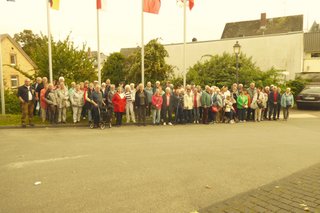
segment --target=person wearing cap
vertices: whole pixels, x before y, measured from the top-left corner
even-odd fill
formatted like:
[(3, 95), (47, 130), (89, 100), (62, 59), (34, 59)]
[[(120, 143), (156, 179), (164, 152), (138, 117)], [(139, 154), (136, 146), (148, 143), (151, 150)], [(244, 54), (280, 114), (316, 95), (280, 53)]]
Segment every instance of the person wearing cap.
[(17, 93), (21, 106), (22, 115), (21, 118), (22, 127), (26, 128), (26, 118), (28, 115), (29, 124), (30, 126), (34, 126), (33, 121), (33, 116), (34, 104), (35, 98), (34, 91), (30, 85), (30, 79), (26, 79), (25, 82), (26, 83), (18, 88), (18, 93)]

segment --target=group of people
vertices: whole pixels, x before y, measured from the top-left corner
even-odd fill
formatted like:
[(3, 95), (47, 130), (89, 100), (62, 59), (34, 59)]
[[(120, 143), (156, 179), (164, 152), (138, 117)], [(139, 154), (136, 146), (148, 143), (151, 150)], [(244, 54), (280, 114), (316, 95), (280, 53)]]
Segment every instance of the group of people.
[[(64, 77), (60, 77), (55, 84), (49, 83), (46, 77), (42, 78), (38, 77), (35, 83), (31, 85), (30, 78), (26, 80), (24, 85), (18, 88), (18, 96), (21, 103), (22, 115), (22, 126), (26, 128), (26, 118), (28, 114), (29, 125), (33, 126), (32, 117), (38, 112), (43, 122), (48, 121), (53, 124), (60, 123), (66, 123), (67, 110), (72, 109), (73, 124), (79, 123), (82, 119), (86, 119), (96, 127), (103, 121), (111, 126), (114, 123), (117, 127), (122, 125), (123, 115), (125, 115), (126, 124), (132, 122), (138, 125), (146, 125), (146, 118), (151, 116), (153, 125), (167, 125), (193, 123), (198, 124), (230, 123), (230, 124), (249, 121), (259, 122), (263, 120), (278, 120), (280, 117), (280, 112), (283, 108), (283, 120), (289, 119), (289, 109), (293, 107), (294, 103), (294, 99), (289, 87), (281, 94), (281, 89), (273, 85), (262, 88), (255, 86), (255, 83), (251, 83), (248, 89), (241, 84), (233, 84), (230, 90), (226, 85), (221, 88), (214, 86), (205, 86), (204, 89), (193, 84), (188, 85), (185, 87), (175, 87), (169, 82), (163, 87), (158, 80), (153, 86), (151, 82), (147, 82), (146, 87), (142, 84), (135, 85), (134, 83), (128, 84), (120, 83), (117, 87), (108, 79), (100, 85), (98, 81), (90, 82), (87, 81), (78, 83), (72, 82), (69, 87), (65, 83)], [(115, 116), (116, 122), (112, 122)]]

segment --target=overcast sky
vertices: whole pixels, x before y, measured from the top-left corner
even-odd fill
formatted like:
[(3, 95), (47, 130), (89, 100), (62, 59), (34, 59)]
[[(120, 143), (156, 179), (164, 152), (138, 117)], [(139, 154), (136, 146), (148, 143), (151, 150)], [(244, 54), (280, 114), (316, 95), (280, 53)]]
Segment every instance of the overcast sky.
[[(187, 13), (187, 42), (195, 37), (200, 41), (220, 39), (225, 23), (230, 22), (259, 19), (261, 12), (267, 12), (267, 18), (291, 15), (304, 14), (304, 29), (310, 28), (314, 20), (320, 22), (320, 0), (209, 0), (195, 0), (195, 5), (192, 11)], [(141, 39), (141, 0), (106, 0), (106, 9), (100, 13), (100, 23), (101, 49), (104, 53), (108, 53), (118, 51), (123, 47), (134, 47), (140, 45)], [(55, 40), (64, 38), (71, 32), (71, 38), (75, 43), (79, 45), (85, 42), (93, 50), (97, 49), (96, 34), (96, 0), (60, 0), (60, 11), (51, 10), (51, 18), (52, 34)], [(36, 33), (42, 33), (47, 34), (47, 26), (46, 3), (49, 0), (15, 0), (15, 2), (7, 2), (7, 0), (0, 0), (0, 34), (5, 33), (12, 35), (25, 29), (30, 29)], [(163, 44), (174, 43), (179, 43), (183, 41), (183, 9), (176, 4), (176, 0), (162, 0), (162, 4), (159, 15), (145, 14), (145, 42), (161, 36)]]

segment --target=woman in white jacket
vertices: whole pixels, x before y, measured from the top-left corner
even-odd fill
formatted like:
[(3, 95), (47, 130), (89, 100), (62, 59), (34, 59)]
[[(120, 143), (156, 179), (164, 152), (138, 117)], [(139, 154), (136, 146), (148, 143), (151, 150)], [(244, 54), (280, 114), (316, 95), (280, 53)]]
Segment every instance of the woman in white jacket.
[(80, 89), (80, 85), (78, 84), (77, 84), (74, 91), (70, 94), (70, 101), (72, 105), (73, 115), (73, 120), (74, 124), (80, 122), (81, 115), (82, 111), (82, 108), (84, 104), (84, 92)]
[(251, 108), (254, 109), (255, 109), (255, 121), (256, 121), (260, 122), (261, 120), (261, 113), (264, 106), (264, 102), (265, 96), (263, 92), (261, 92), (261, 88), (257, 88), (257, 92), (254, 94), (253, 99), (251, 104)]
[(188, 86), (186, 90), (186, 94), (184, 96), (184, 116), (185, 120), (187, 123), (191, 123), (192, 121), (192, 112), (194, 104), (193, 101), (193, 94), (192, 94), (190, 86)]

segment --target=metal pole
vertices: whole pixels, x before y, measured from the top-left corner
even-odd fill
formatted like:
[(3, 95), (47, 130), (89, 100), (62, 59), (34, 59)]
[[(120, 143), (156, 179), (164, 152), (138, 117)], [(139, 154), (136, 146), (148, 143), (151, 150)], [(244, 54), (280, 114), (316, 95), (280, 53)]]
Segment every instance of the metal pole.
[(239, 57), (237, 52), (236, 55), (236, 81), (238, 86), (239, 82), (239, 78), (238, 80), (239, 76), (238, 78), (239, 66)]
[(100, 57), (100, 28), (99, 24), (100, 26), (99, 21), (99, 9), (97, 9), (97, 47), (98, 45), (97, 50), (97, 60), (98, 66), (97, 64), (98, 70), (98, 81), (101, 86), (101, 72)]
[(1, 95), (1, 106), (2, 110), (1, 111), (2, 115), (5, 115), (5, 104), (4, 87), (3, 71), (2, 60), (2, 38), (0, 34), (0, 79)]
[(48, 35), (48, 49), (49, 65), (49, 77), (50, 83), (53, 83), (53, 79), (52, 64), (52, 56), (51, 39), (51, 34), (50, 17), (50, 4), (48, 0), (44, 0), (46, 1), (47, 9), (47, 19)]
[(186, 23), (187, 19), (186, 15), (187, 9), (187, 0), (184, 0), (184, 29), (183, 27), (184, 33), (183, 50), (183, 84), (185, 88), (186, 86), (186, 27), (187, 27)]
[(141, 82), (144, 86), (144, 57), (145, 53), (144, 44), (144, 0), (142, 0), (142, 4), (141, 17)]

